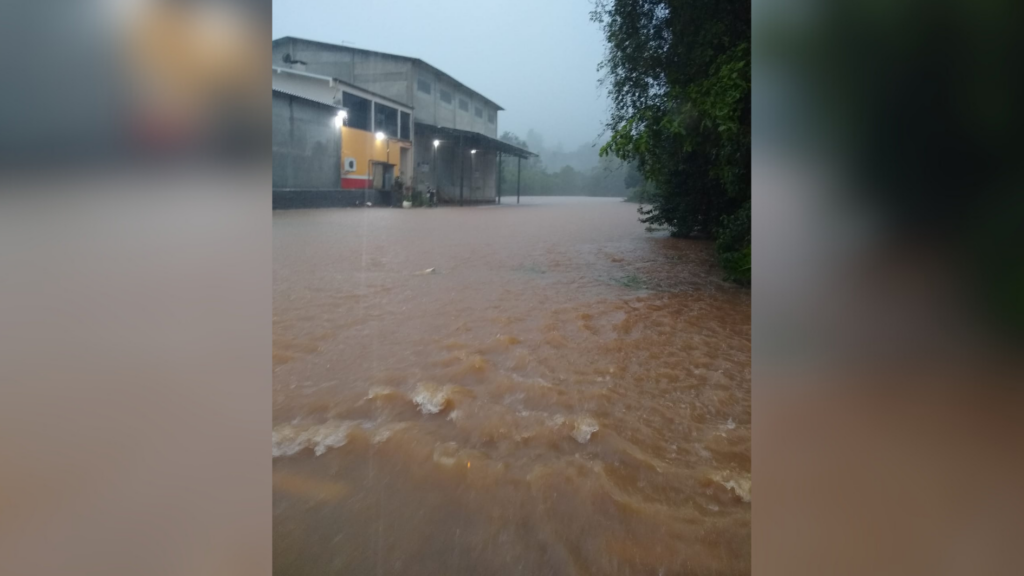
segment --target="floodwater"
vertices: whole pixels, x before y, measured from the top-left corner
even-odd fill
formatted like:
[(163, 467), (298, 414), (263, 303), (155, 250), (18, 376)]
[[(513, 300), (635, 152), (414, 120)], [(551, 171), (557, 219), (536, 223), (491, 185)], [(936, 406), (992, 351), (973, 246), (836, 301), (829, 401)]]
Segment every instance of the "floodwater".
[(519, 204), (499, 206), (426, 209), (333, 209), (274, 212), (273, 219), (273, 554), (275, 575), (742, 574), (750, 572), (750, 332), (750, 292), (718, 281), (712, 244), (645, 233), (634, 206), (616, 199), (526, 198)]

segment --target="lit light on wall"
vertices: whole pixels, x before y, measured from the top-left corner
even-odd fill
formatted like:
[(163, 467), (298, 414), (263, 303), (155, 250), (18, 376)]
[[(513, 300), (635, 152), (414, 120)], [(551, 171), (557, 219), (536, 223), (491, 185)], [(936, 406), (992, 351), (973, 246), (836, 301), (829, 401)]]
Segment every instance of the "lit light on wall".
[(435, 140), (434, 139), (433, 144), (435, 148), (438, 146), (439, 146), (440, 142), (439, 140)]
[(343, 126), (345, 121), (347, 118), (347, 112), (343, 110), (338, 112), (338, 113), (334, 120), (335, 126), (339, 128)]
[(377, 141), (381, 141), (385, 139), (386, 135), (382, 132), (377, 132), (375, 135)]
[(474, 149), (475, 150), (471, 150), (471, 154), (474, 154), (478, 151)]

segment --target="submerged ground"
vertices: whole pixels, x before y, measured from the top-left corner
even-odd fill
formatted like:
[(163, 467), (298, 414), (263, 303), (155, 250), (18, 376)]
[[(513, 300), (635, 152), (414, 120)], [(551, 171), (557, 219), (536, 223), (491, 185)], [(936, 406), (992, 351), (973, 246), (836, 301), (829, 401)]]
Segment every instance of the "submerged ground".
[(633, 206), (614, 199), (524, 198), (522, 205), (407, 210), (343, 209), (274, 212), (274, 271), (274, 571), (277, 576), (307, 574), (582, 574), (743, 574), (750, 570), (750, 292), (718, 281), (712, 245), (644, 233)]

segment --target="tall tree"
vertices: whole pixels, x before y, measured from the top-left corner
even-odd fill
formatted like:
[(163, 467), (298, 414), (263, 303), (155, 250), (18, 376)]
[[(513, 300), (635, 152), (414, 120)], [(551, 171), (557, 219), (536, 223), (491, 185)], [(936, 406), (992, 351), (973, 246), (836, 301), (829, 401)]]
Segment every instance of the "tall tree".
[(725, 272), (733, 281), (750, 282), (750, 0), (597, 0), (591, 18), (602, 27), (609, 45), (601, 67), (614, 109), (607, 124), (611, 137), (601, 150), (602, 155), (612, 154), (627, 162), (634, 162), (644, 179), (651, 185), (650, 206), (639, 208), (643, 223), (668, 226), (674, 236), (705, 234), (715, 239)]

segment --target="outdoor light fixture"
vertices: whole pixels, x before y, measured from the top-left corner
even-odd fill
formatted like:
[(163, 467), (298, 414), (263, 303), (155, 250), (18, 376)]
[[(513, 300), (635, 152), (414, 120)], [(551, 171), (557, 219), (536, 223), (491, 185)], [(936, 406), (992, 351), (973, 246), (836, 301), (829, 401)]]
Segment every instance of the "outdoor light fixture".
[(478, 151), (474, 149), (475, 150), (471, 150), (471, 154), (474, 154)]
[(338, 112), (337, 116), (335, 118), (335, 125), (339, 128), (343, 126), (344, 122), (347, 118), (347, 112), (343, 110)]
[(376, 140), (380, 141), (384, 140), (386, 136), (385, 135), (383, 132), (378, 132), (375, 134)]
[(434, 147), (435, 147), (439, 146), (440, 142), (439, 140), (434, 140), (433, 143)]

